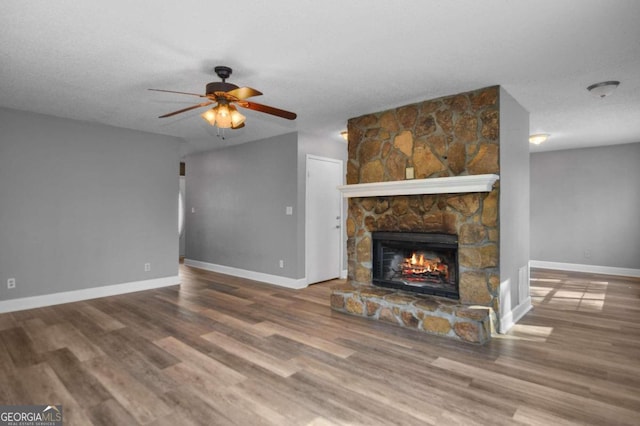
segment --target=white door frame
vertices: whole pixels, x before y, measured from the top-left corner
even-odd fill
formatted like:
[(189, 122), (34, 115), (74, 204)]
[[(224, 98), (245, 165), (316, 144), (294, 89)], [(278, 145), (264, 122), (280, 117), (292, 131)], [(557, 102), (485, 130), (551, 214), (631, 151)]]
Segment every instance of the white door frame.
[[(306, 154), (305, 167), (305, 280), (307, 285), (309, 284), (307, 270), (308, 272), (309, 256), (309, 237), (310, 230), (308, 205), (309, 207), (309, 193), (308, 189), (309, 173), (309, 159), (314, 160), (332, 162), (340, 165), (342, 170), (344, 171), (344, 163), (342, 160), (314, 155), (310, 154)], [(339, 256), (339, 263), (338, 267), (339, 275), (342, 278), (344, 268), (343, 267), (346, 236), (345, 232), (346, 222), (344, 207), (344, 200), (340, 193), (338, 193), (340, 206), (340, 233)], [(342, 174), (342, 184), (344, 184), (345, 178), (344, 173)]]

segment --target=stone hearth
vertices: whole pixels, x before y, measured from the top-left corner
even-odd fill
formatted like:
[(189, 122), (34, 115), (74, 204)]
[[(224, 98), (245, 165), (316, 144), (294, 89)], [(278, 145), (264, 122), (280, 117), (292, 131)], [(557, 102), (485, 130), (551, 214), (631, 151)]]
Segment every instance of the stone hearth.
[(333, 287), (331, 297), (331, 309), (370, 319), (383, 321), (393, 324), (426, 332), (431, 334), (444, 336), (472, 343), (487, 343), (491, 337), (491, 314), (489, 308), (459, 304), (452, 300), (433, 296), (427, 296), (370, 286), (360, 286), (351, 284)]

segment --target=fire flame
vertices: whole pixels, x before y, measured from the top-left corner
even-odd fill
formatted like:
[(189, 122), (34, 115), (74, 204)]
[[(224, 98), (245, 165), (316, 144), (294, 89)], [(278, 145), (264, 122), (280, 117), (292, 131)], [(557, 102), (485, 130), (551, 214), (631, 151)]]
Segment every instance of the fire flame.
[(446, 277), (448, 274), (448, 266), (442, 262), (441, 258), (437, 257), (431, 259), (425, 258), (424, 254), (417, 254), (413, 252), (410, 258), (406, 258), (404, 262), (403, 269), (403, 274), (416, 275), (435, 273), (442, 275)]

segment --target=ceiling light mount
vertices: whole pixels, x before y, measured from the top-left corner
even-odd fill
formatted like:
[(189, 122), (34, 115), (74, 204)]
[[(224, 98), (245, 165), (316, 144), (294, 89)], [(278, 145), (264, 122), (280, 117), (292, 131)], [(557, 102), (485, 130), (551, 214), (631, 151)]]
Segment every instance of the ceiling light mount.
[(223, 80), (223, 82), (230, 77), (232, 73), (232, 69), (230, 67), (224, 66), (217, 66), (214, 68), (214, 72), (218, 75), (217, 76)]
[(596, 83), (587, 87), (587, 90), (595, 96), (600, 98), (604, 98), (612, 94), (619, 85), (620, 85), (620, 81), (605, 81), (603, 82)]

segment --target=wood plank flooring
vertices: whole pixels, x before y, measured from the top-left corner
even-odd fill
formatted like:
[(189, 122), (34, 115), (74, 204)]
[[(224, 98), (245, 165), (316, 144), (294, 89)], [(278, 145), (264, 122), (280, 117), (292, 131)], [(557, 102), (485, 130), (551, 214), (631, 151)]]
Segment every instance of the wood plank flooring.
[(66, 425), (476, 425), (640, 425), (640, 279), (533, 269), (531, 287), (535, 307), (506, 335), (496, 337), (486, 346), (475, 346), (331, 311), (329, 307), (330, 282), (295, 291), (181, 266), (182, 285), (156, 290), (0, 315), (0, 405), (62, 404)]

